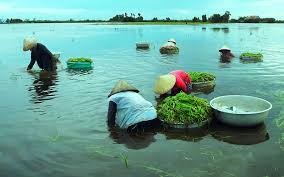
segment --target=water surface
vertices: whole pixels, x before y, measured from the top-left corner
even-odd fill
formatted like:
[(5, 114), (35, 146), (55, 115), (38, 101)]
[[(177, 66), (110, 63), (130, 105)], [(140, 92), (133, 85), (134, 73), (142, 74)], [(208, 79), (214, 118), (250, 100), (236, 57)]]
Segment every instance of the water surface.
[[(124, 177), (129, 176), (239, 176), (243, 177), (278, 176), (284, 175), (283, 163), (284, 151), (284, 131), (279, 120), (284, 114), (282, 107), (284, 100), (284, 38), (283, 24), (242, 24), (187, 26), (127, 26), (79, 24), (22, 24), (20, 25), (0, 25), (1, 50), (0, 61), (0, 113), (1, 117), (0, 128), (0, 176), (11, 177), (17, 176), (26, 177), (38, 176), (69, 177), (110, 176), (114, 175)], [(195, 130), (183, 132), (164, 132), (139, 136), (132, 136), (119, 132), (109, 132), (106, 123), (107, 105), (107, 96), (114, 85), (119, 79), (125, 79), (140, 89), (142, 95), (148, 100), (156, 104), (153, 86), (156, 76), (181, 68), (186, 71), (206, 71), (217, 75), (216, 86), (212, 92), (198, 95), (209, 100), (217, 96), (232, 94), (241, 94), (262, 97), (274, 105), (264, 125), (251, 129), (236, 129), (215, 123), (210, 130)], [(22, 52), (22, 43), (24, 36), (34, 35), (53, 52), (61, 52), (61, 64), (57, 72), (48, 76), (35, 66), (30, 74), (25, 70), (29, 62), (30, 52)], [(94, 57), (94, 69), (90, 71), (75, 72), (67, 70), (65, 62), (69, 57), (82, 57)], [(159, 53), (159, 48), (168, 38), (175, 38), (181, 52), (177, 55), (164, 56)], [(245, 51), (260, 52), (264, 54), (264, 63), (242, 64), (237, 57)], [(218, 49), (225, 44), (231, 47), (236, 57), (229, 63), (220, 61)], [(148, 41), (152, 44), (150, 50), (135, 50), (135, 42)]]

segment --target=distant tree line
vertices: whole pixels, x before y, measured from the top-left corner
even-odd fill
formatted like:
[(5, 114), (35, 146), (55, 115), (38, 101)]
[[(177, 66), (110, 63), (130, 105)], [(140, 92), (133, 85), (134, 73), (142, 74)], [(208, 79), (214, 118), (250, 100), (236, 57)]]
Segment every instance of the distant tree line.
[(163, 19), (159, 19), (158, 17), (154, 17), (154, 18), (149, 20), (145, 20), (141, 13), (136, 14), (132, 13), (126, 13), (116, 15), (108, 20), (96, 20), (92, 19), (80, 20), (75, 20), (71, 19), (67, 20), (38, 20), (34, 18), (33, 20), (27, 19), (23, 20), (18, 18), (2, 19), (0, 19), (0, 23), (8, 23), (6, 24), (15, 23), (84, 23), (105, 22), (186, 22), (184, 23), (190, 22), (197, 23), (201, 22), (206, 23), (284, 23), (284, 21), (278, 20), (274, 18), (261, 18), (258, 16), (250, 16), (240, 17), (237, 19), (230, 19), (231, 13), (227, 10), (223, 15), (219, 14), (214, 14), (209, 17), (205, 14), (200, 17), (202, 18), (196, 17), (194, 17), (191, 19), (178, 20), (167, 17)]
[(143, 22), (144, 18), (143, 17), (139, 12), (137, 15), (137, 17), (134, 13), (130, 13), (130, 17), (129, 14), (125, 13), (123, 14), (117, 15), (109, 19), (110, 22)]
[(231, 19), (230, 22), (233, 23), (279, 23), (284, 22), (284, 21), (279, 21), (278, 19), (278, 21), (274, 18), (261, 18), (258, 16), (246, 16), (244, 17), (239, 17), (239, 19)]

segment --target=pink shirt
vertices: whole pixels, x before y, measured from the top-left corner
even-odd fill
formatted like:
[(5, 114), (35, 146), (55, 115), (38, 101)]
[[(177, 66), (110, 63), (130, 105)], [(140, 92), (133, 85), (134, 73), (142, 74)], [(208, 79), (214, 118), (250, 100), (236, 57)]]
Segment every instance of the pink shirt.
[(189, 75), (185, 72), (181, 70), (175, 70), (177, 71), (173, 71), (169, 73), (173, 75), (176, 77), (176, 82), (173, 88), (172, 87), (172, 91), (181, 90), (186, 93), (190, 92), (189, 91), (187, 87), (187, 85), (191, 83), (191, 79)]

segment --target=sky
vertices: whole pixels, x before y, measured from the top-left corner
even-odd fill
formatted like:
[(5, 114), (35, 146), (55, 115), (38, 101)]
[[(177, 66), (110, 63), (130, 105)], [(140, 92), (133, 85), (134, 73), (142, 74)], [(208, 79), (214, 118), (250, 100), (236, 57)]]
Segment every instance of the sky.
[(263, 18), (266, 17), (273, 17), (280, 20), (284, 20), (284, 0), (198, 0), (142, 0), (138, 1), (132, 0), (44, 0), (0, 0), (0, 19), (12, 18), (31, 19), (48, 19), (52, 20), (75, 19), (97, 19), (107, 20), (117, 14), (121, 14), (125, 12), (129, 13), (141, 13), (144, 19), (151, 19), (155, 17), (162, 18), (170, 17), (172, 19), (191, 19), (195, 16), (200, 17), (205, 13), (208, 17), (215, 13), (223, 14), (227, 11), (230, 11), (232, 15), (231, 18), (236, 18), (243, 16), (257, 15)]

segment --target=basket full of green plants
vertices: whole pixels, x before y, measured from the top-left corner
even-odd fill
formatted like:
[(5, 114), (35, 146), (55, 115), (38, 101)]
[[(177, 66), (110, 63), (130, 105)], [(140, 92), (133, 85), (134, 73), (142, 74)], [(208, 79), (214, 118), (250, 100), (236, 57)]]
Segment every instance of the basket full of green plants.
[(212, 109), (209, 104), (208, 100), (191, 95), (182, 92), (180, 93), (179, 93), (175, 96), (168, 97), (159, 104), (157, 108), (158, 117), (162, 120), (165, 125), (172, 128), (196, 128), (201, 127), (207, 124), (211, 120), (212, 116)]
[(263, 60), (263, 55), (260, 53), (253, 53), (245, 52), (247, 53), (243, 53), (240, 55), (240, 59), (243, 61), (241, 62), (262, 62)]
[(89, 58), (70, 58), (69, 60), (68, 58), (67, 64), (67, 68), (72, 69), (88, 69), (92, 68), (93, 60)]
[(192, 83), (192, 85), (193, 89), (197, 89), (205, 87), (214, 87), (215, 85), (215, 81), (216, 77), (212, 74), (205, 72), (188, 72), (188, 73), (190, 76)]
[(179, 53), (179, 48), (176, 46), (162, 46), (160, 49), (160, 53), (163, 54), (175, 54)]

